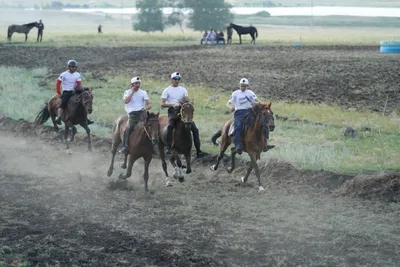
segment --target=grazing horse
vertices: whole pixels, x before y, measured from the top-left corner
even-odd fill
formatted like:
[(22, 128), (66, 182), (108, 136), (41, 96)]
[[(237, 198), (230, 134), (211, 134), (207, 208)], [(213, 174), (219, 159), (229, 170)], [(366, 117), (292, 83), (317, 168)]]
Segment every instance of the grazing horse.
[(253, 26), (245, 27), (230, 23), (229, 28), (231, 28), (235, 29), (235, 30), (239, 36), (240, 44), (242, 44), (242, 42), (241, 35), (250, 34), (252, 38), (252, 39), (251, 43), (255, 44), (255, 40), (257, 36), (258, 38), (258, 33), (257, 29)]
[[(66, 143), (67, 153), (71, 153), (70, 148), (69, 142), (74, 140), (75, 135), (77, 132), (75, 125), (79, 124), (84, 128), (87, 134), (88, 140), (88, 151), (92, 151), (92, 147), (90, 134), (90, 130), (88, 126), (87, 116), (92, 113), (92, 107), (93, 97), (92, 90), (86, 87), (76, 87), (74, 91), (76, 93), (69, 99), (67, 107), (61, 118), (65, 125), (64, 139)], [(38, 114), (35, 120), (36, 124), (42, 124), (46, 122), (50, 116), (53, 123), (55, 132), (60, 131), (55, 121), (56, 114), (59, 107), (61, 103), (61, 97), (55, 96), (49, 100)], [(68, 140), (68, 134), (70, 126), (72, 129), (72, 135), (70, 140)]]
[(37, 22), (33, 22), (31, 23), (20, 25), (10, 25), (8, 28), (7, 34), (7, 38), (11, 43), (11, 38), (14, 32), (15, 33), (24, 33), (25, 35), (25, 42), (27, 41), (28, 35), (28, 34), (33, 27), (38, 27), (38, 23)]
[[(152, 159), (153, 153), (153, 146), (158, 142), (160, 134), (159, 113), (156, 114), (152, 113), (147, 113), (147, 118), (136, 126), (129, 137), (129, 163), (126, 174), (122, 174), (118, 177), (125, 180), (130, 177), (132, 173), (132, 168), (135, 161), (142, 157), (144, 160), (144, 173), (143, 177), (145, 182), (145, 193), (148, 193), (148, 181), (149, 177), (148, 173), (149, 165)], [(121, 142), (128, 123), (128, 114), (118, 118), (112, 129), (112, 156), (111, 163), (107, 172), (107, 176), (110, 177), (113, 172), (115, 155), (117, 151), (118, 147)], [(122, 168), (126, 168), (128, 154), (125, 154), (124, 162), (121, 166)]]
[[(242, 183), (246, 183), (249, 175), (254, 168), (256, 176), (257, 176), (259, 185), (259, 191), (265, 191), (261, 184), (260, 177), (260, 172), (256, 161), (260, 159), (260, 155), (264, 147), (265, 139), (263, 134), (264, 130), (273, 131), (275, 127), (274, 123), (273, 114), (271, 108), (271, 104), (267, 104), (255, 103), (252, 108), (246, 120), (251, 122), (243, 136), (244, 152), (247, 152), (251, 159), (251, 163), (244, 177), (240, 178)], [(215, 140), (222, 135), (220, 147), (220, 153), (217, 159), (217, 163), (211, 167), (211, 170), (216, 171), (223, 157), (226, 150), (232, 142), (232, 137), (228, 134), (233, 120), (233, 118), (224, 124), (221, 131), (218, 131), (212, 138), (213, 143), (215, 144)], [(228, 169), (228, 173), (232, 173), (235, 168), (235, 160), (236, 150), (232, 149), (231, 155), (232, 165), (230, 169)], [(234, 129), (240, 131), (243, 129)]]
[[(183, 166), (179, 155), (184, 155), (186, 162), (186, 174), (191, 173), (191, 156), (192, 140), (191, 129), (194, 111), (193, 102), (188, 97), (184, 97), (179, 100), (180, 110), (177, 116), (177, 121), (175, 129), (173, 131), (171, 150), (172, 155), (170, 161), (174, 169), (174, 178), (178, 178), (180, 183), (184, 181), (184, 176), (182, 172)], [(168, 122), (168, 115), (163, 115), (159, 118), (160, 120), (161, 134), (159, 143), (158, 144), (159, 152), (162, 163), (162, 167), (166, 177), (166, 186), (172, 186), (171, 182), (170, 182), (167, 170), (167, 164), (165, 160), (165, 153), (164, 148), (167, 143), (166, 141)]]

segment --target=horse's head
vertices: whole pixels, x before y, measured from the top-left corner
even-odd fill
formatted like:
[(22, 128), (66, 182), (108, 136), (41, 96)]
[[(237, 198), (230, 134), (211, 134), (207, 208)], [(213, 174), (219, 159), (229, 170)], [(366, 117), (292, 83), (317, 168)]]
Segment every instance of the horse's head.
[(93, 98), (92, 90), (86, 87), (80, 89), (82, 90), (81, 97), (81, 102), (85, 109), (88, 114), (91, 114), (93, 110), (92, 106), (93, 100), (94, 96)]
[(193, 118), (194, 112), (194, 108), (193, 103), (188, 97), (184, 97), (179, 100), (180, 106), (180, 112), (179, 112), (181, 120), (184, 122), (186, 129), (190, 130), (192, 125)]
[(149, 111), (147, 115), (146, 126), (145, 126), (149, 139), (152, 141), (153, 145), (157, 145), (159, 139), (160, 133), (159, 114), (160, 113), (154, 114), (156, 113), (149, 113)]
[(252, 109), (255, 116), (260, 116), (261, 124), (264, 127), (270, 131), (274, 131), (275, 127), (273, 113), (272, 109), (271, 108), (272, 104), (271, 102), (268, 104), (257, 103), (253, 105), (253, 109)]

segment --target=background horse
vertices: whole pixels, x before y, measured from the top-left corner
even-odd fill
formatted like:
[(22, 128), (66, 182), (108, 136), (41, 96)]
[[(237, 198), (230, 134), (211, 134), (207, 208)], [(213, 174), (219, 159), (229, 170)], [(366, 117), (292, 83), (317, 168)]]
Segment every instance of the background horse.
[[(131, 133), (129, 140), (129, 164), (126, 173), (119, 176), (120, 179), (126, 179), (130, 177), (132, 173), (132, 168), (135, 161), (142, 157), (144, 160), (144, 173), (143, 177), (145, 182), (145, 192), (148, 193), (148, 181), (149, 177), (148, 173), (149, 165), (152, 159), (153, 153), (153, 146), (158, 142), (160, 129), (159, 120), (159, 113), (156, 114), (152, 113), (148, 113), (145, 122), (140, 122)], [(112, 129), (112, 156), (111, 163), (107, 172), (107, 176), (110, 177), (113, 172), (115, 155), (119, 145), (122, 141), (124, 133), (126, 129), (128, 120), (128, 115), (124, 115), (117, 120)], [(120, 166), (125, 169), (128, 155), (127, 153), (125, 156), (124, 163)]]
[[(75, 125), (79, 124), (84, 128), (87, 134), (88, 142), (88, 151), (92, 151), (91, 139), (90, 134), (90, 130), (87, 123), (87, 115), (92, 113), (92, 105), (93, 99), (92, 90), (86, 87), (82, 88), (77, 86), (75, 89), (75, 94), (69, 99), (67, 107), (61, 118), (65, 126), (64, 139), (66, 143), (67, 153), (71, 153), (70, 148), (69, 142), (74, 140), (75, 135), (77, 131)], [(53, 123), (54, 128), (57, 133), (59, 129), (55, 121), (56, 114), (59, 107), (61, 103), (61, 97), (55, 96), (49, 100), (38, 114), (35, 120), (36, 123), (41, 124), (45, 123), (50, 117)], [(70, 126), (72, 129), (72, 135), (70, 141), (68, 138), (68, 134)]]
[[(271, 102), (268, 106), (260, 103), (254, 104), (247, 120), (254, 122), (248, 128), (243, 137), (244, 150), (250, 157), (251, 163), (244, 177), (240, 178), (242, 183), (246, 183), (249, 175), (254, 168), (256, 176), (257, 176), (259, 185), (259, 191), (265, 191), (261, 184), (260, 177), (260, 172), (256, 161), (260, 159), (260, 155), (264, 147), (265, 139), (263, 134), (264, 130), (273, 131), (275, 127), (274, 123), (273, 114), (271, 107)], [(217, 163), (211, 167), (211, 170), (216, 171), (223, 157), (226, 150), (232, 142), (233, 137), (229, 135), (229, 130), (233, 122), (233, 118), (224, 124), (221, 131), (217, 132), (212, 138), (213, 143), (215, 144), (215, 140), (222, 135), (220, 147), (220, 153), (217, 159)], [(230, 174), (235, 168), (235, 156), (237, 152), (233, 149), (231, 154), (232, 164), (231, 168), (227, 170)], [(242, 131), (242, 129), (234, 129), (237, 130)]]
[(27, 41), (28, 35), (28, 34), (33, 27), (38, 27), (38, 23), (37, 22), (33, 22), (31, 23), (20, 25), (10, 25), (8, 28), (7, 34), (7, 38), (10, 42), (13, 34), (14, 33), (24, 33), (25, 35), (25, 42)]
[[(191, 173), (191, 158), (192, 138), (191, 129), (194, 111), (193, 103), (191, 101), (188, 97), (184, 97), (179, 100), (180, 106), (180, 111), (177, 117), (177, 121), (175, 129), (173, 130), (173, 134), (171, 147), (171, 151), (172, 155), (170, 159), (171, 164), (175, 168), (173, 176), (179, 179), (179, 183), (184, 181), (184, 177), (182, 173), (182, 163), (180, 159), (179, 155), (183, 154), (185, 156), (186, 164), (186, 172), (187, 174)], [(164, 148), (166, 143), (166, 136), (168, 124), (168, 116), (163, 114), (160, 118), (161, 136), (158, 145), (160, 157), (162, 161), (162, 167), (164, 172), (166, 176), (166, 185), (171, 186), (167, 170), (167, 164), (165, 160), (165, 153)]]
[(241, 26), (231, 23), (230, 23), (229, 27), (235, 29), (235, 30), (239, 36), (240, 44), (242, 44), (242, 42), (241, 35), (250, 34), (253, 40), (250, 42), (255, 44), (255, 40), (257, 36), (258, 38), (258, 33), (257, 29), (253, 26), (251, 26), (245, 27)]

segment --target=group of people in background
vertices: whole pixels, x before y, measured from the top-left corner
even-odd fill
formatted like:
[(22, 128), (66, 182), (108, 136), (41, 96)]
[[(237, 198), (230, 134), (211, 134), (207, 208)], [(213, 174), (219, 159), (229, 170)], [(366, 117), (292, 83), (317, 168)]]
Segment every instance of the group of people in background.
[[(202, 43), (209, 44), (221, 44), (219, 43), (225, 44), (225, 40), (224, 33), (221, 29), (218, 33), (211, 28), (210, 31), (205, 30), (200, 41), (200, 44), (204, 44)], [(232, 31), (228, 26), (227, 28), (228, 44), (232, 36)]]

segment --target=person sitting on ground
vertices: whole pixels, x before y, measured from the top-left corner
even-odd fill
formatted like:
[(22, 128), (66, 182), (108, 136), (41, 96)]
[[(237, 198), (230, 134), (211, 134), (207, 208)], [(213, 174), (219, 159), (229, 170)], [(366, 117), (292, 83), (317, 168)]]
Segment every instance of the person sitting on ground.
[(219, 41), (222, 41), (224, 45), (225, 43), (224, 35), (223, 31), (219, 31), (217, 37), (217, 43), (219, 43)]
[(207, 40), (208, 32), (206, 31), (205, 30), (200, 41), (200, 44), (203, 44), (203, 42), (207, 42)]
[(217, 36), (214, 30), (211, 27), (210, 31), (207, 36), (207, 42), (210, 42), (212, 44), (216, 42)]

